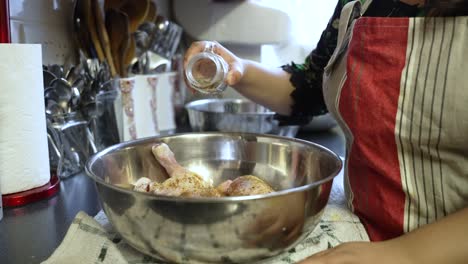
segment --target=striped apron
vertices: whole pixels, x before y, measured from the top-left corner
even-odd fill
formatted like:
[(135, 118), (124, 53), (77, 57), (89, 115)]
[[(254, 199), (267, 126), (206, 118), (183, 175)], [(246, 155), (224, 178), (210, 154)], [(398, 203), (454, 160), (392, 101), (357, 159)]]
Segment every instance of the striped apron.
[(337, 47), (324, 72), (324, 95), (327, 106), (345, 133), (347, 154), (345, 183), (348, 203), (353, 212), (358, 215), (365, 226), (370, 238), (375, 241), (390, 239), (439, 219), (468, 205), (468, 17), (426, 18), (382, 18), (360, 17), (371, 1), (367, 0), (362, 6), (358, 0), (347, 4), (342, 11)]

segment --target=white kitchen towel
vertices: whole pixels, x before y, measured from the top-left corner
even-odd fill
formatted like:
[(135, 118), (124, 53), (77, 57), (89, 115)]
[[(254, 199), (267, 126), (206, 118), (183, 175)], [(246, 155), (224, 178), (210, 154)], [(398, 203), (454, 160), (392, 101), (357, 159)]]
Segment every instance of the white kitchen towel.
[(46, 184), (50, 179), (49, 161), (43, 85), (41, 45), (35, 44), (0, 44), (0, 78), (1, 82), (0, 105), (0, 191), (3, 195), (32, 189)]
[[(164, 263), (138, 252), (122, 240), (119, 235), (115, 233), (105, 214), (102, 211), (93, 218), (82, 212), (78, 213), (70, 227), (63, 241), (50, 258), (42, 263), (47, 264), (75, 263), (79, 264), (96, 263), (107, 263), (111, 264), (130, 263)], [(327, 206), (321, 219), (315, 230), (293, 249), (283, 253), (276, 257), (262, 262), (262, 264), (278, 264), (295, 263), (315, 253), (335, 246), (343, 242), (356, 241), (369, 241), (366, 231), (356, 215), (351, 213), (344, 205), (335, 203), (333, 200)]]

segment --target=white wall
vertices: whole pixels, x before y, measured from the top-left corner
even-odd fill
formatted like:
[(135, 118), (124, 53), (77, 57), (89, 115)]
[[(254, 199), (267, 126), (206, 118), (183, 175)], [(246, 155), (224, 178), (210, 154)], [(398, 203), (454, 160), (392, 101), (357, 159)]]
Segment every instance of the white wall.
[(172, 0), (154, 0), (152, 1), (156, 2), (158, 9), (158, 14), (160, 11), (160, 14), (166, 17), (169, 17), (169, 9), (170, 1)]
[(9, 0), (10, 22), (10, 30), (11, 42), (16, 43), (42, 43), (43, 64), (62, 63), (72, 59), (75, 46), (71, 36), (71, 17), (73, 2), (72, 0)]
[(265, 45), (262, 49), (262, 63), (273, 66), (283, 65), (292, 61), (301, 62), (315, 47), (322, 33), (330, 19), (334, 11), (337, 1), (327, 0), (328, 1), (314, 0), (291, 0), (287, 1), (279, 0), (259, 0), (264, 4), (284, 10), (289, 14), (293, 22), (293, 26), (292, 39), (287, 43), (280, 45)]

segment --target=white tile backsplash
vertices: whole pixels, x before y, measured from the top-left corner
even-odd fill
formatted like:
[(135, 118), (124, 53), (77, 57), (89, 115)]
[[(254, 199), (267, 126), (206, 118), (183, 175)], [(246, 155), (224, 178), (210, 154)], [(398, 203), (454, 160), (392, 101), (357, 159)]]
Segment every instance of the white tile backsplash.
[(42, 45), (43, 64), (45, 65), (57, 63), (62, 64), (73, 62), (75, 47), (71, 33), (71, 16), (73, 4), (73, 0), (9, 0), (10, 16), (10, 34), (12, 43), (34, 43)]

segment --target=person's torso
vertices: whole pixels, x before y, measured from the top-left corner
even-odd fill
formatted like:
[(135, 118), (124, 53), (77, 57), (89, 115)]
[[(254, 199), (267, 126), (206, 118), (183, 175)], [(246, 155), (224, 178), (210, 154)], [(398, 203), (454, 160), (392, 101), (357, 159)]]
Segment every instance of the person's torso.
[[(372, 240), (382, 240), (394, 237), (436, 220), (468, 205), (468, 120), (464, 112), (468, 97), (468, 83), (464, 74), (468, 72), (468, 50), (468, 17), (426, 19), (422, 18), (359, 18), (354, 25), (348, 46), (343, 50), (344, 54), (326, 69), (324, 92), (328, 109), (333, 113), (344, 130), (347, 140), (347, 173), (350, 205), (366, 226)], [(343, 77), (339, 72), (347, 72)]]

